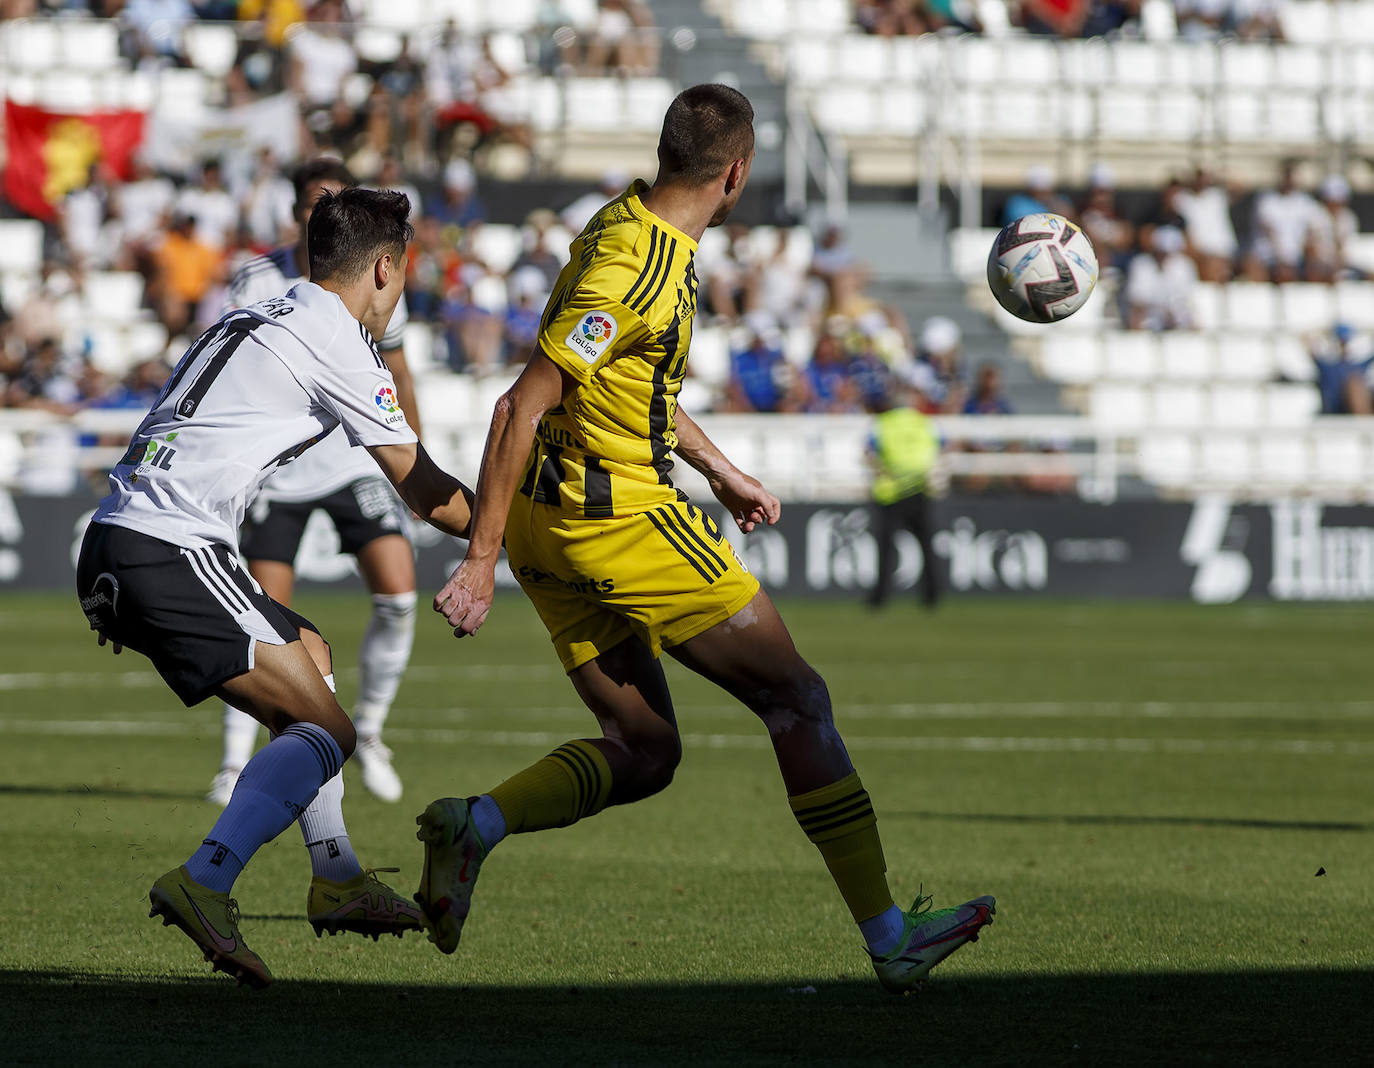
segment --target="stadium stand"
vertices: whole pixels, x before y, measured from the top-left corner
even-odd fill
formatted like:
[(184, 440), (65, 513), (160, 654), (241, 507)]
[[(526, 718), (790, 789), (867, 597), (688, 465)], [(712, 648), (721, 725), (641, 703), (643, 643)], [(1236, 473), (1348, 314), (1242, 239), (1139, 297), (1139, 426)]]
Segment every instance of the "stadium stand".
[[(786, 121), (760, 120), (760, 148), (780, 146), (787, 172), (763, 193), (792, 209), (784, 226), (756, 225), (736, 250), (723, 231), (710, 231), (698, 252), (699, 272), (733, 280), (740, 307), (702, 307), (684, 402), (697, 411), (728, 408), (736, 356), (762, 330), (793, 383), (804, 382), (819, 344), (832, 336), (855, 362), (874, 357), (905, 376), (917, 355), (912, 338), (935, 311), (954, 313), (967, 337), (960, 376), (1004, 349), (1014, 408), (1046, 414), (983, 421), (976, 434), (954, 402), (932, 401), (952, 442), (1006, 440), (1014, 449), (955, 453), (955, 468), (1019, 469), (1015, 448), (1048, 440), (1063, 444), (1087, 494), (1321, 491), (1363, 500), (1372, 440), (1361, 418), (1322, 415), (1312, 340), (1338, 323), (1374, 332), (1374, 234), (1354, 234), (1344, 251), (1350, 267), (1329, 283), (1198, 282), (1191, 295), (1189, 327), (1155, 333), (1128, 330), (1118, 309), (1123, 277), (1111, 269), (1082, 311), (1049, 329), (1023, 323), (995, 307), (983, 279), (998, 198), (1020, 186), (1029, 168), (1053, 159), (1063, 189), (1079, 191), (1102, 164), (1121, 176), (1141, 235), (1157, 221), (1159, 189), (1199, 163), (1218, 169), (1240, 193), (1232, 209), (1244, 254), (1251, 238), (1250, 196), (1271, 185), (1281, 158), (1305, 159), (1304, 185), (1343, 172), (1366, 219), (1371, 178), (1355, 147), (1374, 140), (1374, 15), (1354, 0), (1291, 0), (1277, 6), (1278, 30), (1262, 41), (1196, 27), (1165, 0), (1145, 0), (1136, 19), (1105, 37), (1077, 38), (1027, 32), (1014, 4), (977, 0), (973, 29), (894, 37), (865, 32), (848, 0), (710, 0), (639, 5), (638, 52), (592, 47), (609, 31), (594, 0), (545, 5), (528, 0), (358, 0), (344, 8), (341, 32), (357, 61), (339, 88), (353, 119), (257, 123), (285, 135), (269, 146), (280, 163), (331, 138), (366, 178), (390, 158), (424, 194), (438, 249), (448, 249), (428, 313), (421, 301), (407, 341), (412, 363), (423, 374), (429, 427), (463, 463), (475, 463), (487, 414), (519, 354), (512, 341), (477, 360), (454, 316), (517, 322), (520, 309), (544, 300), (533, 264), (565, 259), (569, 232), (506, 213), (457, 225), (432, 213), (449, 159), (472, 159), (478, 199), (498, 181), (546, 175), (586, 181), (650, 159), (663, 110), (685, 77), (734, 76), (752, 61), (786, 107)], [(283, 59), (310, 24), (287, 29), (275, 45), (259, 24), (197, 21), (179, 28), (176, 62), (150, 58), (120, 21), (66, 17), (0, 20), (0, 92), (6, 100), (71, 114), (121, 108), (145, 113), (158, 168), (182, 185), (193, 181), (201, 161), (231, 153), (250, 108), (294, 101)], [(175, 353), (183, 341), (155, 307), (155, 278), (136, 254), (71, 272), (57, 228), (24, 217), (0, 219), (0, 298), (12, 318), (37, 298), (56, 308), (73, 383), (88, 365), (110, 382)], [(754, 465), (795, 494), (855, 496), (863, 490), (861, 414), (813, 415), (799, 386), (777, 415), (716, 415), (714, 425)], [(493, 121), (460, 134), (441, 117), (425, 65), (450, 46), (484, 74), (470, 102)], [(816, 267), (824, 230), (848, 217), (861, 261), (877, 256), (860, 304), (835, 317), (833, 280)], [(914, 187), (922, 198), (919, 263), (900, 207)], [(762, 320), (755, 287), (791, 294)], [(6, 423), (4, 467), (15, 470), (17, 424)], [(227, 176), (237, 196), (248, 181), (243, 166)], [(26, 436), (50, 413), (26, 412)], [(236, 238), (225, 261), (253, 250)], [(863, 203), (880, 204), (864, 232)]]

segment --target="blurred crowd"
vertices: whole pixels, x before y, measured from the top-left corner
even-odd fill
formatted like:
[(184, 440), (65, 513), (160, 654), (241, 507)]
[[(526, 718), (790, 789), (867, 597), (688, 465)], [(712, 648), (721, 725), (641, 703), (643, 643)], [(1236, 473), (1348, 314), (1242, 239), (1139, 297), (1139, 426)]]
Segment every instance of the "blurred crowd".
[(1079, 222), (1094, 244), (1105, 279), (1116, 287), (1121, 320), (1128, 328), (1146, 330), (1188, 329), (1197, 326), (1195, 300), (1198, 282), (1226, 283), (1235, 279), (1277, 283), (1300, 281), (1330, 283), (1367, 277), (1365, 268), (1350, 256), (1360, 225), (1350, 205), (1351, 187), (1343, 175), (1328, 174), (1309, 189), (1300, 181), (1300, 161), (1284, 160), (1273, 186), (1247, 191), (1227, 185), (1220, 175), (1200, 166), (1189, 176), (1172, 179), (1143, 213), (1128, 219), (1119, 211), (1112, 173), (1103, 165), (1093, 169), (1087, 191), (1078, 203), (1057, 190), (1049, 167), (1035, 166), (1027, 173), (1026, 188), (1013, 194), (1003, 205), (999, 226), (1032, 212), (1051, 211)]
[[(1066, 38), (1089, 38), (1115, 34), (1141, 36), (1142, 0), (1006, 0), (1005, 16), (1008, 26), (1022, 28), (1028, 33)], [(1214, 39), (1224, 36), (1253, 41), (1282, 41), (1281, 12), (1289, 0), (1173, 0), (1172, 5), (1178, 36), (1191, 40)], [(974, 0), (854, 0), (854, 21), (865, 32), (886, 36), (915, 35), (951, 29), (960, 32), (982, 33), (986, 29)]]
[(580, 19), (559, 0), (539, 0), (534, 22), (521, 33), (462, 32), (454, 22), (430, 24), (410, 34), (361, 34), (346, 0), (0, 0), (0, 18), (89, 15), (118, 20), (121, 56), (132, 70), (194, 66), (196, 55), (188, 30), (197, 23), (233, 23), (237, 45), (222, 84), (226, 106), (244, 105), (273, 94), (290, 92), (299, 106), (302, 154), (337, 153), (360, 176), (375, 178), (386, 159), (398, 154), (412, 171), (435, 174), (448, 160), (509, 146), (507, 168), (515, 172), (536, 167), (531, 134), (531, 97), (515, 85), (523, 74), (642, 76), (658, 72), (660, 35), (646, 0), (597, 0), (593, 17)]

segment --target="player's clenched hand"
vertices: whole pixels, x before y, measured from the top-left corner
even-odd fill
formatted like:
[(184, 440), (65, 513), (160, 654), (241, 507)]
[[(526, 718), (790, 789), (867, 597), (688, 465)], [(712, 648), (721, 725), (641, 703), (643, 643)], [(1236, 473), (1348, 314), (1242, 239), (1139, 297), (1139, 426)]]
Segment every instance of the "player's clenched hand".
[(464, 559), (434, 600), (434, 609), (443, 615), (454, 631), (455, 637), (462, 637), (476, 632), (485, 620), (492, 603), (494, 592), (494, 568)]
[[(98, 646), (103, 647), (107, 644), (108, 639), (105, 634), (101, 632), (97, 632), (98, 640)], [(115, 642), (110, 642), (113, 654), (118, 655), (122, 652), (123, 646)]]
[(726, 506), (740, 530), (749, 534), (758, 524), (774, 525), (780, 517), (781, 507), (779, 499), (767, 490), (754, 478), (736, 469), (726, 475), (709, 479), (712, 491), (719, 501)]

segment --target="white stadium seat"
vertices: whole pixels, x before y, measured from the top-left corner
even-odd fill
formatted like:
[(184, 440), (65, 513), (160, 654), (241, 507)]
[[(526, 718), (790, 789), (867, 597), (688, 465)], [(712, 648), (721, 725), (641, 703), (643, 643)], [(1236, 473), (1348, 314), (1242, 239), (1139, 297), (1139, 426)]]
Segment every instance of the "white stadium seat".
[(485, 223), (475, 229), (472, 235), (472, 251), (492, 271), (503, 274), (508, 272), (522, 251), (523, 237), (519, 228), (513, 225)]
[(58, 27), (56, 20), (44, 19), (20, 19), (0, 27), (4, 32), (6, 66), (19, 70), (36, 71), (50, 70), (58, 66), (63, 59)]
[(1147, 331), (1116, 330), (1103, 334), (1102, 363), (1102, 375), (1106, 378), (1116, 380), (1148, 380), (1154, 377), (1158, 370), (1158, 355), (1159, 347), (1156, 335)]
[(1272, 383), (1265, 388), (1266, 420), (1270, 425), (1278, 427), (1308, 425), (1319, 412), (1320, 402), (1316, 389), (1308, 384)]
[(89, 71), (117, 67), (121, 62), (119, 51), (119, 29), (115, 21), (103, 19), (62, 19), (57, 22), (59, 32), (62, 60), (65, 65)]
[(1197, 331), (1165, 331), (1160, 336), (1160, 377), (1172, 381), (1198, 381), (1210, 379), (1214, 370), (1214, 344), (1210, 335)]
[(1232, 484), (1245, 482), (1251, 478), (1254, 467), (1254, 453), (1246, 436), (1221, 433), (1209, 433), (1202, 437), (1199, 452), (1199, 474), (1202, 478)]
[(1215, 427), (1258, 428), (1262, 426), (1264, 415), (1264, 401), (1262, 389), (1259, 385), (1247, 383), (1225, 383), (1212, 386), (1207, 424)]
[(1202, 386), (1186, 383), (1160, 383), (1153, 388), (1151, 399), (1152, 416), (1150, 423), (1155, 426), (1189, 428), (1205, 425), (1206, 417), (1206, 394)]
[(1315, 434), (1311, 443), (1312, 455), (1312, 473), (1315, 480), (1348, 484), (1356, 484), (1365, 481), (1368, 461), (1367, 451), (1362, 436), (1356, 433), (1323, 433)]
[(1270, 336), (1260, 333), (1238, 333), (1227, 331), (1216, 336), (1216, 378), (1237, 381), (1260, 381), (1269, 378), (1272, 373), (1272, 353)]
[(0, 271), (29, 273), (36, 277), (42, 262), (43, 242), (43, 224), (35, 220), (25, 219), (0, 219)]
[(1307, 441), (1301, 436), (1289, 433), (1277, 434), (1266, 432), (1259, 439), (1257, 445), (1257, 463), (1258, 471), (1266, 481), (1301, 485), (1309, 480), (1309, 462)]
[(1229, 325), (1234, 329), (1253, 330), (1269, 330), (1278, 325), (1276, 287), (1268, 283), (1236, 281), (1226, 286), (1226, 312)]
[(1150, 421), (1150, 400), (1147, 391), (1141, 386), (1131, 383), (1099, 383), (1092, 387), (1089, 403), (1089, 416), (1104, 429), (1121, 432), (1129, 432), (1148, 425)]
[(144, 289), (144, 279), (139, 273), (131, 271), (114, 271), (104, 272), (92, 271), (86, 276), (83, 288), (84, 305), (88, 313), (95, 318), (111, 322), (127, 322), (139, 318)]
[(1138, 456), (1141, 475), (1148, 480), (1163, 486), (1182, 487), (1190, 485), (1195, 480), (1196, 448), (1192, 436), (1188, 434), (1161, 432), (1156, 432), (1140, 437)]
[(892, 52), (889, 39), (875, 35), (850, 33), (842, 36), (835, 43), (835, 72), (837, 77), (844, 80), (881, 82), (885, 81), (890, 77), (892, 66)]
[(238, 39), (236, 31), (230, 25), (211, 22), (196, 22), (187, 26), (183, 33), (184, 50), (193, 65), (217, 78), (223, 78), (233, 67), (238, 51)]
[(1332, 287), (1322, 284), (1293, 282), (1279, 287), (1279, 294), (1281, 317), (1285, 328), (1290, 331), (1310, 331), (1325, 328), (1331, 324), (1335, 312)]
[(1101, 344), (1099, 336), (1095, 334), (1074, 334), (1070, 333), (1044, 338), (1039, 354), (1039, 368), (1042, 374), (1055, 381), (1072, 385), (1089, 384), (1102, 377)]

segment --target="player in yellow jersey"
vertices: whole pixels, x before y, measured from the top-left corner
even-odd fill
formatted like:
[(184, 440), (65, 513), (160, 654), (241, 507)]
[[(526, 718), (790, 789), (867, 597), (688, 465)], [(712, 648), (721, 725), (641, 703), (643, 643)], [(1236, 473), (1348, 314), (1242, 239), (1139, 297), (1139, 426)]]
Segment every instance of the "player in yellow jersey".
[(776, 610), (711, 518), (672, 486), (670, 452), (703, 473), (743, 532), (779, 519), (779, 500), (728, 461), (676, 403), (687, 363), (697, 286), (692, 258), (704, 229), (724, 222), (745, 187), (753, 155), (753, 110), (745, 96), (723, 85), (700, 85), (681, 92), (667, 111), (658, 150), (659, 173), (652, 187), (640, 180), (598, 213), (576, 239), (542, 321), (538, 344), (521, 376), (496, 405), (479, 482), (468, 554), (434, 601), (458, 636), (476, 633), (492, 604), (495, 565), (504, 539), (512, 570), (543, 619), (571, 682), (600, 724), (600, 738), (573, 740), (480, 797), (435, 800), (417, 820), (427, 849), (418, 900), (435, 943), (446, 953), (457, 947), (480, 863), (506, 835), (568, 825), (605, 808), (650, 796), (669, 785), (682, 752), (672, 704), (658, 657), (664, 651), (741, 700), (767, 727), (794, 815), (820, 852), (862, 933), (880, 980), (890, 991), (910, 990), (937, 963), (991, 922), (995, 901), (983, 896), (954, 908), (932, 910), (926, 897), (904, 912), (892, 902), (873, 809), (833, 722), (826, 684), (800, 656)]

